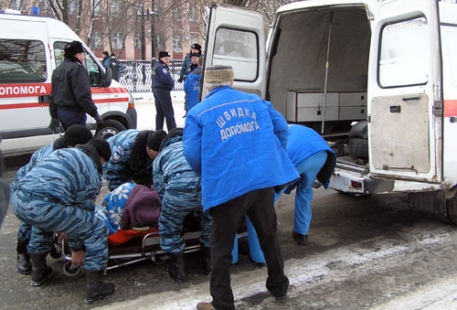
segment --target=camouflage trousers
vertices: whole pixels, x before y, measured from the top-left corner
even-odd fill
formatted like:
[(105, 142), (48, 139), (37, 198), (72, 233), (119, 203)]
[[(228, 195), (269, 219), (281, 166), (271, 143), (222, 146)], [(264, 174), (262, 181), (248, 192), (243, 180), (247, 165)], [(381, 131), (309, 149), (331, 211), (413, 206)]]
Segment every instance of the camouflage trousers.
[(201, 204), (195, 204), (191, 203), (192, 199), (190, 196), (187, 200), (184, 194), (180, 193), (179, 201), (169, 201), (166, 193), (162, 202), (162, 207), (159, 220), (160, 247), (165, 252), (175, 254), (183, 252), (185, 247), (185, 241), (181, 233), (185, 217), (190, 213), (196, 211), (201, 214), (200, 225), (201, 234), (200, 239), (200, 244), (205, 247), (210, 247), (210, 238), (212, 226), (212, 222), (211, 215), (207, 212), (203, 212)]
[(83, 265), (83, 269), (87, 271), (99, 271), (105, 269), (108, 258), (107, 231), (106, 227), (103, 221), (95, 216), (93, 212), (89, 211), (77, 206), (64, 206), (58, 203), (51, 203), (47, 201), (41, 196), (15, 191), (11, 197), (11, 203), (13, 211), (20, 221), (32, 226), (30, 240), (28, 247), (29, 254), (50, 252), (53, 240), (53, 232), (66, 233), (70, 241), (70, 246), (72, 250), (77, 250), (84, 249), (86, 253)]

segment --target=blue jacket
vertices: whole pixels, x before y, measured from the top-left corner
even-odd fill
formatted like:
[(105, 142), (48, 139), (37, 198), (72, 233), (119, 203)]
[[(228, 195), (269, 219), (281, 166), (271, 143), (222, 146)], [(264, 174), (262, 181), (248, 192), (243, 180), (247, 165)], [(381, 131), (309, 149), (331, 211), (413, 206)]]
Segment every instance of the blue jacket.
[(228, 86), (213, 89), (203, 101), (190, 110), (186, 118), (184, 133), (184, 154), (191, 167), (202, 176), (202, 197), (204, 210), (208, 209), (255, 190), (279, 186), (293, 181), (299, 178), (295, 167), (286, 154), (288, 126), (283, 116), (273, 108), (270, 102), (262, 100), (259, 96), (235, 90)]
[(135, 129), (131, 129), (129, 130), (122, 131), (117, 134), (107, 139), (107, 141), (110, 145), (111, 151), (111, 155), (110, 160), (103, 165), (104, 176), (107, 180), (109, 190), (112, 191), (123, 183), (131, 181), (136, 177), (140, 178), (145, 177), (152, 178), (151, 174), (152, 160), (148, 159), (146, 161), (146, 165), (139, 170), (136, 170), (131, 167), (130, 162), (135, 141), (140, 131)]
[(327, 188), (329, 184), (329, 181), (336, 164), (336, 155), (325, 140), (314, 130), (305, 126), (299, 125), (289, 125), (287, 150), (287, 154), (295, 166), (296, 166), (309, 157), (321, 151), (327, 151), (327, 161), (317, 175), (317, 179)]
[(184, 83), (184, 90), (186, 94), (186, 111), (188, 111), (198, 103), (200, 87), (201, 67), (197, 67), (192, 73), (188, 75)]
[(166, 64), (159, 60), (155, 65), (153, 68), (152, 73), (152, 80), (153, 88), (161, 88), (166, 89), (170, 91), (174, 88), (174, 80), (172, 76), (169, 68)]

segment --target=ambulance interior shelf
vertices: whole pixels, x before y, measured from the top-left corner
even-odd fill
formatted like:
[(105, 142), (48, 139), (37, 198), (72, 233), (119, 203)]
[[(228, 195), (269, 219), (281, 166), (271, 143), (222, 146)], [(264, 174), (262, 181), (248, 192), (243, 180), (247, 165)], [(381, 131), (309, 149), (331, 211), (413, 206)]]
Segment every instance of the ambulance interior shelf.
[(347, 92), (327, 92), (326, 96), (325, 119), (323, 119), (324, 109), (324, 92), (320, 92), (305, 90), (288, 90), (287, 95), (286, 120), (292, 122), (319, 122), (323, 120), (328, 121), (353, 121), (366, 119), (367, 105), (366, 92), (361, 91)]

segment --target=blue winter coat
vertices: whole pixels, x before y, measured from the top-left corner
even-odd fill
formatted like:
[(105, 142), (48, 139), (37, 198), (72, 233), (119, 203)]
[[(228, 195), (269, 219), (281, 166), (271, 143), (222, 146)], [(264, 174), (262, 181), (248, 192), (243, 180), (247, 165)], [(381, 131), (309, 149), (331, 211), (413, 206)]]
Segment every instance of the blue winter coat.
[(336, 165), (336, 155), (325, 140), (314, 130), (305, 126), (299, 125), (289, 125), (287, 149), (287, 154), (294, 164), (296, 166), (309, 157), (321, 151), (327, 151), (327, 160), (317, 176), (317, 178), (324, 186), (326, 188), (328, 187), (330, 178)]
[(135, 129), (122, 131), (115, 135), (107, 139), (107, 141), (110, 145), (111, 151), (111, 155), (110, 160), (103, 165), (104, 176), (107, 180), (109, 190), (112, 191), (123, 183), (131, 181), (137, 178), (141, 179), (146, 177), (152, 179), (151, 173), (152, 161), (153, 160), (147, 159), (145, 166), (140, 169), (142, 170), (135, 170), (131, 167), (130, 162), (135, 141), (140, 131)]
[(262, 100), (259, 96), (235, 90), (227, 86), (212, 90), (203, 101), (190, 110), (186, 118), (184, 133), (184, 154), (191, 167), (202, 176), (202, 188), (203, 206), (205, 210), (216, 206), (247, 193), (255, 190), (283, 185), (299, 178), (295, 167), (286, 154), (288, 126), (283, 116), (273, 108), (270, 102)]
[(169, 68), (166, 64), (159, 60), (155, 65), (153, 68), (152, 73), (152, 82), (153, 88), (162, 88), (171, 91), (174, 87), (174, 80), (172, 76)]
[(188, 75), (184, 83), (184, 89), (186, 96), (186, 111), (188, 111), (198, 103), (200, 87), (201, 67), (197, 67), (192, 73)]

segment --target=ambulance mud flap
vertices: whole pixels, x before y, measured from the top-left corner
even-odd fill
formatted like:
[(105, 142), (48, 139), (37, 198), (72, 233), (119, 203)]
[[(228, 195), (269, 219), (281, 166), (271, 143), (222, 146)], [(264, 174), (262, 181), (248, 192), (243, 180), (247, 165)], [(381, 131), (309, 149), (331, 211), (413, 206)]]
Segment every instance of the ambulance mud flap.
[[(418, 192), (414, 192), (408, 193), (408, 206), (411, 208), (420, 210), (424, 211), (441, 216), (445, 218), (455, 224), (457, 224), (457, 212), (455, 204), (455, 195), (453, 199), (446, 199), (444, 191), (440, 190), (441, 191)], [(448, 201), (455, 205), (448, 207)], [(448, 211), (445, 210), (448, 209)]]

